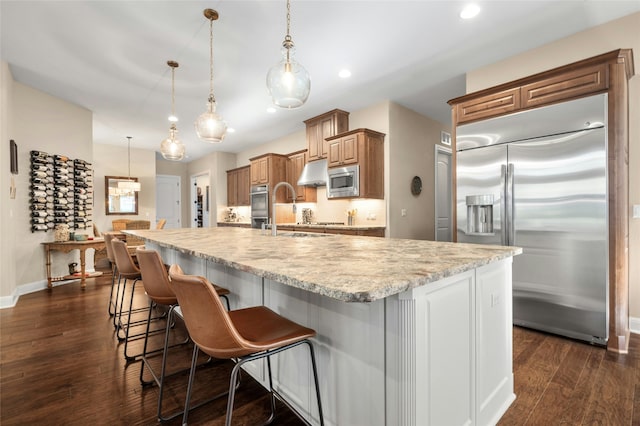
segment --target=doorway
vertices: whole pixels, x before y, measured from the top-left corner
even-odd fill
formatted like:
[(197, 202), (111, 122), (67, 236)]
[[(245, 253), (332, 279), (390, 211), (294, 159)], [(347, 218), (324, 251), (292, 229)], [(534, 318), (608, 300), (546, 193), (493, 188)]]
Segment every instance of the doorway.
[(203, 173), (201, 174), (191, 176), (191, 187), (190, 196), (192, 208), (191, 209), (191, 216), (192, 218), (191, 227), (210, 227), (210, 177), (209, 173)]
[(452, 154), (451, 149), (437, 145), (435, 147), (435, 236), (436, 241), (452, 241), (452, 175), (451, 164)]
[(170, 175), (157, 175), (156, 180), (156, 222), (160, 219), (166, 219), (165, 228), (173, 229), (182, 227), (181, 206), (181, 177)]

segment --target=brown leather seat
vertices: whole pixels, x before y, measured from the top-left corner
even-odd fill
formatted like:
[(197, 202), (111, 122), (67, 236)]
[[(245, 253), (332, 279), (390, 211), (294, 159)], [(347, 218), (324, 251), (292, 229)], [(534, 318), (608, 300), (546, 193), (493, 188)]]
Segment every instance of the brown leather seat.
[[(234, 358), (236, 362), (231, 374), (226, 422), (230, 426), (238, 372), (243, 363), (266, 357), (269, 375), (269, 383), (272, 383), (271, 372), (270, 355), (303, 344), (309, 347), (315, 384), (320, 423), (324, 425), (314, 351), (312, 343), (309, 339), (317, 334), (314, 330), (300, 325), (281, 316), (264, 306), (251, 307), (227, 312), (224, 308), (212, 285), (206, 278), (192, 275), (185, 275), (180, 267), (174, 264), (170, 267), (171, 286), (177, 297), (187, 329), (195, 345), (184, 413), (183, 424), (187, 424), (187, 419), (191, 390), (195, 372), (194, 364), (197, 357), (198, 348), (207, 354), (216, 358), (229, 359)], [(268, 422), (275, 417), (275, 395), (271, 387), (271, 415)]]
[(111, 243), (114, 237), (114, 235), (110, 233), (105, 233), (104, 236), (105, 245), (107, 256), (112, 268), (112, 276), (110, 297), (109, 302), (108, 309), (109, 315), (115, 315), (117, 308), (117, 293), (114, 301), (114, 292), (115, 278), (117, 271), (115, 260)]
[[(174, 312), (179, 303), (171, 286), (167, 268), (158, 252), (154, 250), (147, 250), (139, 247), (136, 253), (142, 278), (142, 282), (146, 293), (150, 300), (149, 315), (143, 348), (140, 375), (140, 381), (144, 386), (154, 382), (159, 386), (158, 409), (157, 416), (160, 421), (167, 421), (182, 414), (182, 411), (167, 417), (162, 416), (162, 409), (164, 381), (169, 375), (166, 374), (166, 367), (169, 345), (169, 335), (175, 316)], [(162, 365), (160, 376), (154, 371), (147, 356), (160, 350), (148, 351), (148, 336), (150, 332), (151, 314), (152, 310), (155, 305), (162, 305), (169, 306), (165, 334)], [(227, 308), (229, 308), (229, 301), (227, 295), (231, 293), (225, 288), (215, 286), (216, 293), (226, 300)], [(153, 377), (153, 381), (145, 381), (143, 377), (145, 366)], [(177, 371), (170, 375), (178, 374), (183, 371)], [(187, 340), (179, 344), (187, 343)]]

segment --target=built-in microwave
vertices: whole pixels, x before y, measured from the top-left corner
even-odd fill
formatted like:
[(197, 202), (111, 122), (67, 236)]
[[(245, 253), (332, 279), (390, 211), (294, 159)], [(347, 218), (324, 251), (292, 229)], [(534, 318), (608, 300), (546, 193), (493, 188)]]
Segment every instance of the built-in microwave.
[(327, 198), (354, 197), (359, 197), (359, 165), (351, 165), (351, 166), (332, 168), (328, 168), (327, 194)]

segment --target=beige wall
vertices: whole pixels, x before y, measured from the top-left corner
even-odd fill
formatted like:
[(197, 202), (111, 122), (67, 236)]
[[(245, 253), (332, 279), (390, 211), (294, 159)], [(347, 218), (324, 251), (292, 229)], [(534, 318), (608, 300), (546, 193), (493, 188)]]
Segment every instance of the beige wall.
[[(61, 154), (76, 159), (93, 160), (92, 127), (92, 113), (85, 109), (53, 97), (12, 80), (3, 62), (2, 90), (3, 96), (3, 109), (7, 108), (11, 111), (3, 114), (3, 137), (14, 140), (18, 143), (19, 173), (15, 178), (17, 189), (16, 199), (8, 202), (3, 198), (1, 211), (3, 227), (2, 239), (12, 241), (12, 246), (6, 248), (3, 241), (2, 268), (10, 274), (15, 270), (13, 280), (3, 275), (0, 286), (3, 307), (8, 299), (17, 296), (18, 286), (24, 285), (43, 288), (46, 276), (44, 256), (41, 242), (52, 240), (52, 232), (30, 232), (29, 187), (30, 150), (39, 150), (54, 154)], [(53, 252), (52, 276), (64, 275), (68, 273), (67, 263), (78, 260), (77, 253), (64, 254)], [(8, 170), (8, 161), (2, 162), (3, 184)], [(3, 195), (6, 195), (7, 186), (3, 185)], [(9, 255), (5, 250), (12, 251)]]
[[(635, 13), (563, 39), (485, 67), (467, 73), (467, 92), (469, 93), (556, 67), (621, 48), (631, 48), (634, 52), (635, 75), (629, 82), (630, 118), (629, 139), (629, 167), (630, 171), (629, 200), (631, 205), (640, 203), (640, 76), (640, 13)], [(630, 228), (629, 249), (630, 317), (640, 318), (640, 219), (630, 218)], [(631, 217), (631, 207), (629, 213)]]
[[(430, 119), (404, 107), (391, 103), (390, 108), (390, 133), (393, 139), (389, 142), (390, 152), (389, 159), (390, 165), (388, 169), (390, 177), (391, 190), (388, 197), (390, 209), (388, 219), (391, 237), (435, 240), (435, 189), (434, 185), (435, 167), (435, 146), (440, 140), (440, 132), (445, 129), (442, 123)], [(419, 196), (411, 195), (410, 184), (413, 176), (420, 176), (424, 188)], [(401, 215), (401, 209), (406, 209), (406, 216)]]
[(128, 147), (127, 140), (123, 137), (121, 145), (109, 145), (97, 144), (93, 145), (94, 154), (93, 158), (94, 178), (94, 212), (93, 221), (101, 232), (112, 230), (112, 219), (135, 219), (151, 221), (152, 228), (155, 224), (156, 214), (156, 189), (155, 178), (156, 174), (155, 155), (154, 151), (139, 149), (135, 148), (135, 138), (131, 143), (131, 176), (138, 178), (142, 188), (138, 194), (138, 215), (106, 215), (105, 206), (105, 176), (128, 176), (129, 172), (128, 160)]
[[(16, 254), (14, 250), (16, 235), (15, 229), (18, 229), (18, 219), (15, 214), (18, 204), (17, 199), (10, 199), (9, 190), (12, 178), (9, 167), (10, 161), (7, 146), (10, 139), (15, 138), (13, 130), (12, 104), (13, 96), (13, 80), (7, 62), (0, 62), (0, 137), (3, 142), (0, 152), (1, 173), (0, 178), (0, 274), (0, 306), (13, 305), (15, 301), (16, 278)], [(24, 165), (20, 165), (19, 171), (25, 175)]]

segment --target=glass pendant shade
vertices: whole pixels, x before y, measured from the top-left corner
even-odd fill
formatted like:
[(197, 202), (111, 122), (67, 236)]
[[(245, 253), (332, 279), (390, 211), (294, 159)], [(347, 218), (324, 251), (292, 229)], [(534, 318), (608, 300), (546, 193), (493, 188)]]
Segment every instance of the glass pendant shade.
[(177, 137), (178, 132), (175, 124), (172, 124), (169, 133), (169, 137), (163, 140), (161, 143), (160, 151), (164, 159), (174, 161), (179, 161), (183, 159), (185, 154), (185, 147)]
[(272, 98), (274, 104), (283, 108), (297, 108), (303, 105), (306, 101), (310, 93), (310, 76), (306, 69), (294, 59), (294, 47), (283, 47), (283, 58), (280, 62), (270, 69), (267, 75), (267, 86)]
[(216, 108), (216, 102), (211, 97), (207, 105), (207, 111), (199, 116), (195, 123), (196, 132), (199, 138), (207, 142), (216, 143), (222, 142), (227, 130), (227, 123), (215, 112)]

